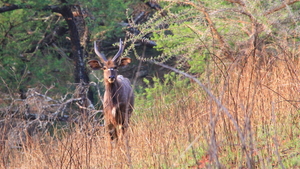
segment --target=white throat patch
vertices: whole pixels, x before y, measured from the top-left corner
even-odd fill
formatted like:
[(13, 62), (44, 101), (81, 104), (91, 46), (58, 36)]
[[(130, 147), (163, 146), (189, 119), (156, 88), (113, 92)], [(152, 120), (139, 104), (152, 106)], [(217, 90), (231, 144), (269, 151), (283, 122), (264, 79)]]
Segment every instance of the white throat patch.
[(116, 118), (116, 107), (113, 107), (112, 112), (111, 112), (114, 118), (115, 116)]

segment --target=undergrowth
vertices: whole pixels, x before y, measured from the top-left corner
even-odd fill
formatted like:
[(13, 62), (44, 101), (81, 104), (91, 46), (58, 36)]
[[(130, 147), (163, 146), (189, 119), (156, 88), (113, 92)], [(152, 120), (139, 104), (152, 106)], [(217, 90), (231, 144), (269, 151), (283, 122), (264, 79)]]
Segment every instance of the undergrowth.
[[(154, 84), (142, 93), (136, 95), (136, 105), (128, 133), (128, 142), (113, 149), (112, 156), (104, 144), (103, 133), (103, 127), (95, 122), (86, 123), (84, 130), (81, 126), (75, 124), (72, 130), (66, 130), (62, 128), (53, 129), (51, 135), (46, 133), (37, 135), (25, 135), (23, 140), (16, 145), (8, 144), (16, 137), (2, 137), (1, 152), (1, 168), (8, 168), (190, 168), (214, 168), (218, 166), (222, 168), (246, 168), (248, 162), (252, 167), (263, 168), (296, 168), (300, 166), (299, 156), (300, 148), (299, 138), (300, 134), (299, 124), (300, 124), (298, 104), (299, 98), (298, 92), (299, 88), (291, 77), (290, 73), (285, 73), (286, 66), (295, 70), (300, 68), (295, 61), (291, 66), (279, 59), (267, 67), (269, 71), (272, 66), (272, 73), (263, 68), (249, 74), (248, 71), (237, 73), (240, 69), (253, 69), (255, 66), (249, 57), (248, 64), (242, 67), (229, 70), (227, 78), (220, 78), (222, 71), (210, 69), (213, 73), (204, 77), (211, 79), (206, 82), (216, 96), (229, 111), (238, 123), (243, 140), (238, 137), (238, 132), (230, 120), (205, 93), (196, 83), (174, 73), (167, 75), (165, 81), (154, 80)], [(219, 83), (212, 83), (214, 78), (219, 78)], [(167, 79), (171, 77), (176, 80)]]

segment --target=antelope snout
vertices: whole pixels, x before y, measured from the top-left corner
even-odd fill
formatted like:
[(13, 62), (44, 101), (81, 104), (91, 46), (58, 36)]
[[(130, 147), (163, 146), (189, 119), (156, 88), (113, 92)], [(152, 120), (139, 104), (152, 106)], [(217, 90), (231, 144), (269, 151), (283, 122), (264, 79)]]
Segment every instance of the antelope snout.
[(113, 83), (115, 81), (115, 77), (116, 76), (113, 75), (109, 76), (108, 81), (109, 83)]

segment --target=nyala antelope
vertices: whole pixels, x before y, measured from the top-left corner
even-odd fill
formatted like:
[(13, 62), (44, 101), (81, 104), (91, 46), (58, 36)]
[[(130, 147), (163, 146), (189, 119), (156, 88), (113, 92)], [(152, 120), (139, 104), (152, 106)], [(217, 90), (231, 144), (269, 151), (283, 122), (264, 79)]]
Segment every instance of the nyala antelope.
[(105, 90), (103, 102), (104, 115), (107, 137), (110, 143), (114, 139), (122, 141), (121, 140), (127, 129), (129, 124), (129, 120), (133, 111), (134, 101), (133, 89), (129, 80), (121, 75), (118, 75), (118, 68), (126, 65), (130, 63), (131, 59), (127, 57), (121, 58), (120, 57), (123, 51), (122, 42), (120, 38), (119, 50), (115, 56), (111, 59), (108, 59), (100, 53), (95, 40), (94, 44), (94, 48), (95, 52), (100, 59), (101, 60), (92, 60), (88, 61), (89, 66), (94, 70), (102, 69), (103, 71)]

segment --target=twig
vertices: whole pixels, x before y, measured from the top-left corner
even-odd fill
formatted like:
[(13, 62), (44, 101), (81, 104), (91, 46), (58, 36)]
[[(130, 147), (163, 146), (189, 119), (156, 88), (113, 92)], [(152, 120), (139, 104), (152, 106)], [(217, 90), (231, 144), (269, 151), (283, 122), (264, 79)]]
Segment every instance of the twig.
[(241, 0), (225, 0), (232, 3), (236, 3), (239, 4), (239, 5), (244, 7), (245, 5), (245, 3)]
[(12, 93), (12, 92), (6, 82), (2, 77), (0, 77), (2, 81), (7, 89), (9, 93), (9, 95), (12, 101), (13, 100), (14, 100), (12, 96), (13, 96)]
[(284, 8), (288, 5), (290, 5), (300, 1), (300, 0), (293, 0), (295, 1), (282, 2), (282, 4), (280, 4), (280, 5), (273, 8), (265, 12), (263, 15), (266, 16), (273, 13), (278, 11)]
[(52, 45), (53, 48), (54, 46), (54, 50), (59, 53), (62, 57), (68, 59), (66, 60), (71, 61), (73, 60), (69, 58), (66, 53), (53, 42), (51, 45)]
[[(50, 102), (48, 101), (52, 101), (56, 103), (59, 103), (59, 101), (53, 99), (45, 95), (39, 93), (35, 91), (33, 94), (35, 94), (37, 96), (44, 97), (42, 98), (47, 99), (44, 101)], [(33, 96), (34, 96), (34, 95), (30, 95)]]
[(178, 164), (178, 161), (182, 158), (183, 158), (186, 152), (191, 148), (192, 148), (195, 143), (197, 143), (197, 142), (201, 136), (201, 134), (199, 134), (186, 148), (180, 155), (176, 162), (175, 161), (174, 165)]
[(57, 117), (59, 113), (60, 113), (62, 109), (64, 109), (65, 106), (69, 103), (76, 101), (80, 101), (83, 99), (81, 98), (71, 98), (73, 99), (68, 99), (66, 102), (62, 103), (56, 111), (56, 113), (55, 111), (52, 115), (53, 117)]
[(201, 5), (202, 6), (197, 6), (195, 3), (191, 2), (181, 2), (183, 3), (191, 6), (200, 11), (204, 14), (205, 18), (208, 23), (213, 35), (214, 35), (220, 44), (224, 53), (224, 56), (228, 58), (233, 60), (229, 46), (224, 40), (223, 38), (218, 31), (215, 26), (212, 20), (211, 19), (209, 12), (207, 11), (205, 7)]

